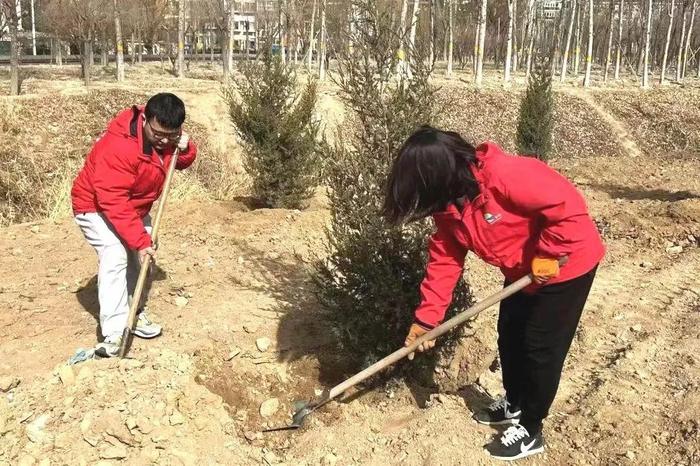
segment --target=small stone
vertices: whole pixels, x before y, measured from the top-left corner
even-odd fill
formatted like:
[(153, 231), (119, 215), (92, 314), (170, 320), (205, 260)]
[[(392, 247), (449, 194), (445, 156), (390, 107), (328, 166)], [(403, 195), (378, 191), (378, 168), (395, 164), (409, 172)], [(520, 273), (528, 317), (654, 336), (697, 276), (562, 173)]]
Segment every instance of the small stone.
[(679, 254), (683, 252), (683, 247), (679, 245), (675, 245), (677, 246), (673, 246), (666, 248), (666, 252), (670, 253), (671, 254)]
[(183, 307), (187, 305), (188, 304), (188, 300), (186, 297), (182, 296), (179, 296), (175, 298), (174, 303), (177, 307)]
[(75, 373), (74, 372), (72, 366), (64, 365), (59, 368), (59, 377), (63, 385), (68, 386), (74, 385), (76, 381)]
[(136, 421), (137, 427), (140, 432), (145, 435), (150, 434), (153, 430), (153, 425), (151, 421), (145, 416), (141, 415), (142, 416), (137, 416)]
[(640, 324), (636, 324), (631, 327), (631, 330), (638, 333), (641, 332), (642, 328), (642, 325)]
[(132, 431), (137, 427), (137, 423), (134, 417), (128, 417), (125, 422), (126, 425), (129, 430)]
[(249, 323), (243, 325), (243, 330), (247, 333), (251, 334), (257, 332), (258, 329), (258, 325), (256, 324)]
[(46, 458), (44, 458), (39, 464), (39, 466), (50, 466), (51, 464), (51, 463), (50, 459)]
[(257, 437), (256, 433), (252, 431), (246, 431), (245, 433), (244, 431), (244, 436), (249, 442), (253, 442)]
[(185, 420), (184, 416), (178, 411), (174, 411), (172, 415), (169, 418), (169, 422), (172, 426), (184, 424)]
[(20, 458), (17, 464), (17, 466), (32, 466), (36, 464), (36, 460), (33, 456), (29, 455), (25, 455)]
[(30, 228), (30, 230), (31, 232), (37, 234), (35, 233), (39, 233), (40, 229), (38, 225), (35, 225)]
[(86, 417), (81, 421), (80, 425), (80, 429), (82, 433), (87, 433), (90, 429), (92, 423), (90, 418)]
[(238, 348), (235, 348), (230, 352), (226, 358), (226, 361), (230, 361), (240, 354), (241, 352), (242, 351)]
[(256, 345), (257, 349), (261, 352), (265, 352), (269, 349), (271, 345), (271, 341), (268, 337), (263, 337), (256, 340)]
[(20, 383), (20, 379), (16, 377), (12, 376), (2, 376), (0, 379), (0, 392), (8, 392), (13, 389), (17, 387)]
[(278, 398), (273, 398), (268, 400), (267, 400), (261, 404), (260, 409), (260, 415), (264, 418), (270, 417), (275, 414), (278, 410), (280, 404)]
[(437, 395), (437, 401), (443, 404), (447, 403), (448, 399), (448, 397), (441, 393)]
[(122, 446), (112, 446), (107, 448), (100, 453), (100, 459), (125, 459), (128, 453), (126, 448)]
[(338, 460), (337, 456), (331, 453), (329, 453), (322, 458), (321, 464), (325, 466), (335, 466)]
[(202, 431), (206, 429), (209, 423), (209, 421), (203, 416), (199, 416), (194, 419), (194, 424), (196, 428), (200, 431)]
[(646, 261), (644, 261), (640, 263), (640, 267), (645, 268), (651, 268), (653, 267), (653, 263)]
[(634, 460), (636, 456), (634, 452), (632, 451), (627, 451), (625, 455), (628, 459), (633, 460)]
[(41, 443), (45, 441), (48, 437), (44, 430), (44, 429), (49, 418), (49, 414), (43, 414), (36, 419), (27, 426), (26, 431), (28, 437), (31, 442), (36, 443)]

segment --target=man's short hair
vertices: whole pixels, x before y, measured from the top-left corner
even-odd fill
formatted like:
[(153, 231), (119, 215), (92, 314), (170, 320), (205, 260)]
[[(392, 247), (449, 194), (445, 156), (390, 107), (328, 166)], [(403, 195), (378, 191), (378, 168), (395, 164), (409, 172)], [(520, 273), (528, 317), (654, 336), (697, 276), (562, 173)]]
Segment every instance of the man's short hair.
[(150, 98), (147, 103), (145, 109), (145, 115), (148, 120), (155, 118), (158, 123), (164, 127), (170, 129), (177, 129), (181, 127), (185, 120), (185, 106), (182, 100), (172, 93), (158, 93)]

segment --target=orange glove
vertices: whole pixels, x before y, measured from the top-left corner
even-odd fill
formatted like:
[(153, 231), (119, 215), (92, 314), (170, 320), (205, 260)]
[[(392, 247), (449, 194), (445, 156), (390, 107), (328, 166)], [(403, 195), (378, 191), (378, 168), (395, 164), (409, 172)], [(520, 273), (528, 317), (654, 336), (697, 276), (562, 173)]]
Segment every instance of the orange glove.
[(559, 275), (559, 260), (552, 258), (535, 257), (532, 262), (532, 272), (534, 280), (536, 283), (541, 285), (553, 278)]
[[(413, 323), (410, 328), (409, 332), (405, 340), (405, 346), (409, 346), (418, 338), (426, 333), (431, 331), (416, 323)], [(435, 340), (430, 340), (422, 343), (417, 347), (417, 351), (422, 352), (427, 351), (435, 346)], [(408, 355), (408, 360), (413, 360), (415, 355), (413, 352)]]

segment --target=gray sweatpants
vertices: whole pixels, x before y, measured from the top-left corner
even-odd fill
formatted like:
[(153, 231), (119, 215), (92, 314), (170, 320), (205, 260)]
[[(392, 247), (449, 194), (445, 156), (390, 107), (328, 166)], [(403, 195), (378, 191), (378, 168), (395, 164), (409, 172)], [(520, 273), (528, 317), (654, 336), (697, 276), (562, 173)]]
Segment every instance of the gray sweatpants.
[[(90, 245), (95, 249), (98, 256), (98, 294), (100, 310), (100, 324), (103, 337), (121, 335), (127, 323), (129, 307), (136, 285), (140, 269), (140, 265), (137, 251), (127, 249), (112, 226), (101, 213), (85, 213), (75, 216), (75, 220)], [(151, 234), (151, 219), (149, 215), (142, 219), (147, 232)], [(145, 289), (141, 300), (140, 307), (144, 305), (147, 293)]]

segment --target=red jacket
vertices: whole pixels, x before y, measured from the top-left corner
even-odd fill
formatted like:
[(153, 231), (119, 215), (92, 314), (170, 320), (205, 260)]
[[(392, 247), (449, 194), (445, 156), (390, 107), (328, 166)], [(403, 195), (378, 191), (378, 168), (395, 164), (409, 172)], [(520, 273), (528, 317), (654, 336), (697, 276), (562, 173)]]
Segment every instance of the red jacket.
[[(87, 157), (84, 166), (75, 179), (71, 193), (74, 214), (97, 212), (104, 214), (128, 248), (138, 250), (151, 246), (151, 239), (144, 227), (142, 220), (149, 212), (154, 202), (161, 194), (172, 154), (172, 150), (167, 150), (161, 159), (143, 136), (144, 107), (135, 106), (130, 109), (124, 110), (111, 121), (106, 131), (94, 145)], [(183, 169), (191, 165), (195, 159), (197, 150), (195, 144), (190, 141), (188, 150), (179, 156), (176, 168)]]
[[(534, 158), (507, 155), (494, 143), (485, 143), (477, 148), (477, 162), (472, 171), (479, 185), (480, 193), (472, 203), (466, 202), (462, 213), (452, 204), (446, 211), (432, 215), (437, 229), (429, 241), (429, 259), (424, 280), (421, 286), (421, 303), (416, 312), (416, 321), (431, 328), (443, 320), (455, 286), (462, 274), (466, 253), (471, 251), (488, 263), (499, 267), (508, 281), (515, 281), (531, 271), (531, 261), (536, 256), (556, 258), (567, 255), (570, 260), (561, 268), (559, 276), (547, 282), (552, 284), (574, 279), (593, 269), (604, 256), (605, 249), (596, 227), (590, 216), (583, 196), (567, 179), (544, 163)], [(535, 292), (537, 285), (527, 287), (526, 292)]]

